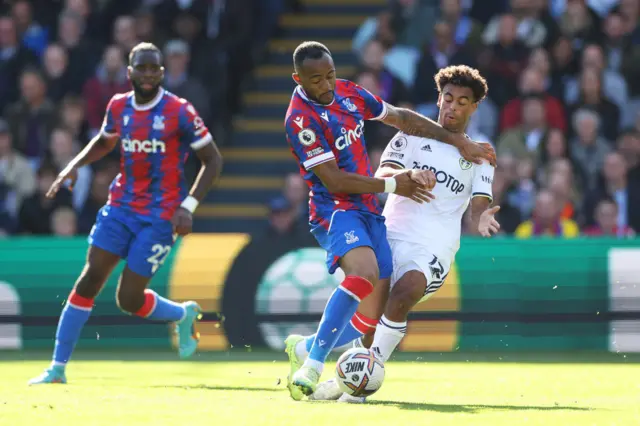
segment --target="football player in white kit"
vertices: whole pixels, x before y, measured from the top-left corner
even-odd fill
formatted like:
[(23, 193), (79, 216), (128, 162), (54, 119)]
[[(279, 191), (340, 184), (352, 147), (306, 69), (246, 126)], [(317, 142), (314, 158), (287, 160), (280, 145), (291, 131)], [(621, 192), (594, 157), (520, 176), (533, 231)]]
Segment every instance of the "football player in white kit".
[[(390, 141), (383, 154), (375, 177), (390, 177), (402, 170), (430, 170), (435, 176), (436, 184), (431, 191), (435, 198), (429, 203), (419, 203), (390, 194), (383, 212), (386, 221), (388, 238), (392, 250), (393, 270), (390, 293), (382, 316), (376, 329), (371, 347), (383, 361), (387, 360), (405, 335), (409, 311), (418, 303), (430, 297), (443, 285), (459, 248), (463, 215), (470, 203), (473, 227), (483, 236), (488, 237), (498, 232), (500, 227), (494, 216), (500, 207), (491, 207), (494, 167), (486, 162), (478, 166), (463, 159), (457, 149), (436, 140), (407, 135), (400, 132)], [(470, 118), (488, 92), (486, 82), (477, 70), (464, 66), (450, 66), (439, 71), (435, 78), (438, 90), (439, 123), (449, 131), (464, 133)], [(364, 402), (364, 397), (342, 396), (334, 380), (321, 383), (310, 399), (337, 399), (348, 402)], [(361, 303), (385, 303), (366, 299)]]

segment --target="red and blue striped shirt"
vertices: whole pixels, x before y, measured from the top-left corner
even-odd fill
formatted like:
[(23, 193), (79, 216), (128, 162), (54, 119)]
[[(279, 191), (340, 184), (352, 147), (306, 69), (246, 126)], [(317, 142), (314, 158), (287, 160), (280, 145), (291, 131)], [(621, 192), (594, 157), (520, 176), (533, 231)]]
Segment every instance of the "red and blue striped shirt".
[(158, 94), (149, 104), (137, 105), (132, 92), (115, 95), (108, 104), (100, 134), (106, 137), (119, 136), (121, 153), (120, 172), (111, 184), (107, 205), (124, 208), (136, 214), (170, 220), (177, 208), (188, 194), (188, 189), (184, 174), (184, 164), (189, 154), (190, 149), (197, 150), (205, 146), (212, 141), (212, 136), (193, 106), (187, 101), (161, 88)]
[(312, 170), (315, 166), (334, 159), (341, 170), (366, 176), (373, 176), (364, 138), (364, 120), (383, 120), (387, 113), (386, 104), (378, 97), (352, 82), (338, 79), (336, 83), (334, 101), (328, 105), (322, 105), (309, 100), (301, 86), (295, 88), (285, 119), (286, 137), (293, 154), (298, 162), (301, 174), (310, 188), (310, 223), (328, 228), (333, 212), (339, 210), (359, 210), (380, 215), (381, 209), (376, 194), (334, 194), (329, 192)]

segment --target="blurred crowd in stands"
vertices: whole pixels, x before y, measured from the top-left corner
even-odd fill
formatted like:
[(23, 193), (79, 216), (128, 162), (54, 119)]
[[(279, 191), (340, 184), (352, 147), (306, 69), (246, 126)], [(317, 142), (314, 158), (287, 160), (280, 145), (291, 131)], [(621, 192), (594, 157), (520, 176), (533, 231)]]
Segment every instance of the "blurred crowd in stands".
[[(501, 206), (498, 216), (503, 232), (522, 238), (543, 235), (571, 238), (578, 235), (628, 237), (640, 230), (640, 13), (640, 0), (394, 0), (388, 9), (363, 23), (353, 38), (353, 53), (359, 57), (360, 69), (353, 80), (390, 103), (414, 109), (432, 118), (437, 119), (437, 92), (433, 77), (440, 68), (450, 65), (464, 64), (478, 68), (488, 81), (490, 93), (473, 118), (468, 133), (475, 140), (492, 142), (499, 154), (493, 187), (495, 203)], [(365, 134), (375, 168), (385, 146), (396, 130), (375, 122), (367, 122)], [(465, 231), (471, 231), (466, 220)]]
[(104, 161), (82, 169), (73, 194), (63, 191), (53, 200), (45, 199), (44, 194), (59, 171), (99, 130), (107, 103), (114, 94), (131, 90), (126, 75), (129, 50), (142, 40), (155, 43), (164, 53), (166, 73), (165, 86), (174, 93), (191, 101), (210, 128), (219, 144), (228, 140), (233, 116), (240, 111), (240, 92), (253, 67), (264, 54), (266, 43), (276, 28), (278, 17), (290, 0), (0, 0), (0, 236), (14, 233), (70, 235), (89, 233), (98, 209), (106, 202), (109, 184), (118, 171), (118, 149)]
[[(503, 232), (525, 238), (534, 235), (575, 236), (579, 235), (630, 237), (640, 228), (640, 80), (633, 77), (640, 74), (640, 0), (391, 0), (387, 10), (364, 21), (353, 38), (353, 52), (361, 65), (356, 75), (346, 76), (392, 104), (409, 107), (435, 119), (437, 94), (433, 76), (441, 67), (462, 63), (478, 68), (489, 81), (489, 96), (480, 106), (467, 132), (473, 139), (493, 142), (499, 157), (493, 188)], [(166, 88), (194, 103), (221, 145), (229, 139), (231, 118), (241, 110), (240, 93), (254, 66), (262, 60), (266, 43), (277, 28), (278, 17), (294, 0), (0, 0), (0, 235), (16, 233), (70, 235), (88, 232), (101, 205), (107, 200), (108, 185), (118, 171), (118, 152), (93, 166), (83, 168), (73, 194), (62, 191), (54, 201), (43, 196), (58, 172), (99, 129), (106, 104), (113, 94), (130, 90), (126, 77), (127, 54), (138, 41), (154, 41), (165, 54)], [(306, 222), (307, 191), (299, 176), (289, 175), (283, 197), (271, 203), (270, 226), (275, 233), (289, 232), (293, 223)], [(395, 129), (370, 121), (364, 129), (374, 167)]]

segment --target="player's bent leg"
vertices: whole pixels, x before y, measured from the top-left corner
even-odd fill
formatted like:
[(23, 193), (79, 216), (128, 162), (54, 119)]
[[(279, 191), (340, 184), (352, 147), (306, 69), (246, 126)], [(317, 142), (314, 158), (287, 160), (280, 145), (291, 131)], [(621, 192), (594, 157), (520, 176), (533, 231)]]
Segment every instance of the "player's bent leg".
[(291, 377), (292, 385), (300, 388), (305, 395), (311, 395), (315, 390), (324, 366), (324, 362), (350, 320), (356, 312), (359, 303), (373, 291), (373, 286), (378, 277), (378, 268), (376, 258), (371, 247), (361, 245), (346, 252), (340, 259), (340, 264), (346, 276), (344, 280), (332, 294), (327, 304), (308, 357), (301, 368)]
[(381, 318), (376, 330), (373, 343), (372, 348), (383, 361), (387, 361), (406, 333), (408, 312), (424, 297), (427, 286), (427, 280), (425, 276), (421, 271), (415, 270), (410, 270), (404, 274), (395, 284), (391, 290), (383, 316)]
[(127, 258), (127, 267), (124, 272), (119, 288), (118, 296), (119, 304), (126, 311), (151, 320), (175, 322), (178, 339), (178, 351), (180, 358), (188, 358), (196, 352), (199, 336), (195, 329), (195, 323), (201, 316), (201, 309), (196, 302), (177, 303), (161, 296), (146, 287), (151, 278), (163, 264), (169, 254), (174, 243), (173, 227), (169, 221), (161, 220), (150, 222), (141, 220), (141, 227), (136, 234)]
[[(371, 342), (378, 321), (384, 310), (389, 292), (389, 279), (379, 280), (372, 293), (361, 301), (356, 313), (339, 338), (336, 347), (342, 346), (352, 341), (357, 342), (361, 337), (365, 338), (371, 335)], [(311, 400), (336, 400), (341, 397), (342, 393), (334, 378), (318, 384), (315, 392), (308, 398)], [(309, 337), (304, 341), (299, 341), (296, 347), (296, 357), (304, 359), (307, 355), (310, 347), (315, 335)], [(361, 397), (358, 402), (362, 402)]]
[(145, 276), (135, 272), (127, 265), (122, 274), (118, 287), (116, 297), (118, 306), (124, 311), (137, 316), (151, 320), (171, 322), (176, 322), (176, 331), (178, 335), (179, 352), (180, 358), (188, 358), (195, 352), (198, 342), (198, 336), (193, 327), (200, 314), (200, 308), (197, 303), (193, 302), (178, 303), (162, 297), (152, 290), (147, 289), (151, 277)]
[(120, 259), (118, 255), (91, 245), (88, 250), (86, 264), (67, 300), (59, 319), (57, 330), (52, 362), (49, 368), (39, 376), (29, 381), (29, 385), (52, 383), (66, 383), (65, 369), (80, 336), (81, 332), (91, 313), (94, 299), (98, 295), (104, 284)]

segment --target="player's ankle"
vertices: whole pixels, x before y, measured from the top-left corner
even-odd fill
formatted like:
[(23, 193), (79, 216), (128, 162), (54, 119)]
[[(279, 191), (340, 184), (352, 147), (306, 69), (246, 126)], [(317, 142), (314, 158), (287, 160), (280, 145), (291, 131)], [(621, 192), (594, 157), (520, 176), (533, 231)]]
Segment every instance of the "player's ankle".
[(295, 347), (295, 353), (298, 358), (302, 359), (306, 359), (309, 354), (307, 350), (307, 344), (306, 339), (303, 339), (298, 342)]
[(54, 370), (60, 371), (64, 371), (66, 367), (66, 363), (59, 362), (55, 361), (52, 361), (50, 365), (50, 368)]
[(324, 363), (320, 361), (314, 360), (310, 358), (307, 358), (304, 363), (302, 367), (307, 367), (312, 369), (314, 370), (320, 375), (322, 374), (324, 366)]

